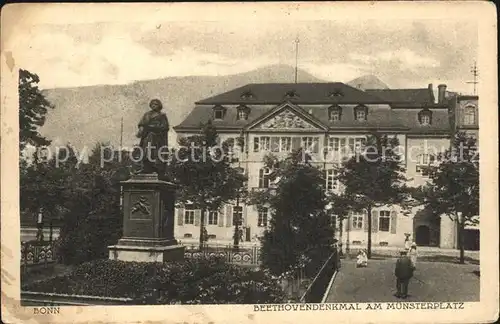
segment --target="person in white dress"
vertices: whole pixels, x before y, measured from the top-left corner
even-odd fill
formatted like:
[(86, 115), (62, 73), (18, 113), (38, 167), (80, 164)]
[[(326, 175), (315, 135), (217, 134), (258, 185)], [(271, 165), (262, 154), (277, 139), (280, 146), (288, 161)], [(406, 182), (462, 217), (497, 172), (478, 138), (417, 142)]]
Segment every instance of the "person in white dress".
[(413, 268), (416, 269), (418, 253), (417, 255), (417, 247), (415, 242), (414, 241), (411, 245), (409, 252), (409, 255)]
[(356, 267), (367, 267), (367, 264), (368, 260), (366, 252), (364, 250), (360, 250), (357, 256)]
[(409, 237), (410, 236), (407, 236), (404, 243), (405, 248), (409, 253), (409, 251), (411, 247), (412, 242)]

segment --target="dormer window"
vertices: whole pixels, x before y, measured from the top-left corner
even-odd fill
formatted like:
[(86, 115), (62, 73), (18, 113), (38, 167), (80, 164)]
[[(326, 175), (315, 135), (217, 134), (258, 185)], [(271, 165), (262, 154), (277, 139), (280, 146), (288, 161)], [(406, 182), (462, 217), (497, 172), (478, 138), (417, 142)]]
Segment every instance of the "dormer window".
[(248, 119), (249, 111), (250, 109), (246, 106), (242, 105), (237, 108), (237, 120), (246, 120)]
[(421, 122), (420, 120), (421, 125), (430, 125), (430, 116), (426, 114), (427, 115), (422, 115), (421, 118)]
[(221, 106), (217, 106), (213, 108), (214, 120), (223, 120), (224, 118), (225, 112), (225, 108)]
[(357, 121), (366, 121), (367, 119), (368, 110), (366, 106), (358, 106), (354, 108), (354, 116)]
[(252, 99), (254, 98), (254, 94), (250, 91), (245, 91), (240, 97), (242, 98), (240, 99), (246, 99), (244, 100)]
[(420, 125), (425, 126), (431, 125), (432, 121), (432, 112), (428, 109), (424, 109), (418, 113), (418, 118)]
[(288, 91), (285, 95), (285, 99), (286, 98), (290, 99), (297, 98), (299, 97), (298, 93), (294, 90), (290, 90), (292, 91)]
[(338, 89), (336, 89), (331, 92), (330, 91), (329, 97), (332, 98), (339, 97), (343, 97), (343, 93)]
[(329, 109), (329, 120), (333, 122), (336, 122), (341, 120), (341, 115), (342, 111), (341, 107), (337, 106), (331, 106)]

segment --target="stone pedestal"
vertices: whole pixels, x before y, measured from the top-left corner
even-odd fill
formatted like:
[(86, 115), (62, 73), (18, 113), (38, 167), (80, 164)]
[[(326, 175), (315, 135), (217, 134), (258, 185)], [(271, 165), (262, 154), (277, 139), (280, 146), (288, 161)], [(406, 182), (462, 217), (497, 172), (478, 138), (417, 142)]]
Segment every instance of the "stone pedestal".
[(152, 262), (160, 262), (182, 260), (184, 256), (184, 247), (178, 244), (174, 237), (175, 195), (175, 186), (171, 183), (159, 180), (156, 174), (141, 174), (132, 176), (129, 180), (122, 182), (123, 194), (123, 235), (116, 245), (109, 246), (109, 259), (125, 261)]

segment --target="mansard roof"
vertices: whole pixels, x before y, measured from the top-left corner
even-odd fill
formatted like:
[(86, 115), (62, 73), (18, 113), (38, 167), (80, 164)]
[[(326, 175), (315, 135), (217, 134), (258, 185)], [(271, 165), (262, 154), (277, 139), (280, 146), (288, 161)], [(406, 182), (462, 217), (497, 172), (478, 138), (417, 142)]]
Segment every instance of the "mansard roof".
[(393, 104), (417, 103), (420, 104), (434, 104), (434, 99), (433, 95), (428, 88), (422, 88), (420, 89), (369, 89), (365, 90), (366, 92), (379, 97), (384, 100)]
[[(310, 120), (324, 126), (330, 131), (383, 129), (420, 134), (448, 134), (450, 129), (448, 110), (433, 103), (433, 98), (428, 89), (407, 89), (373, 90), (363, 91), (336, 81), (335, 83), (300, 83), (296, 84), (284, 83), (260, 84), (250, 84), (197, 102), (194, 108), (181, 124), (173, 128), (177, 131), (191, 131), (199, 128), (201, 124), (210, 120), (221, 131), (243, 130), (248, 128), (262, 120), (287, 103), (294, 107), (295, 112), (304, 117), (304, 113), (310, 115)], [(425, 107), (433, 112), (432, 124), (425, 126), (420, 125), (417, 112)], [(359, 105), (365, 105), (368, 109), (368, 116), (366, 121), (357, 121), (354, 117), (354, 108)], [(340, 121), (330, 121), (328, 112), (330, 106), (339, 106), (342, 110), (342, 117)], [(213, 107), (219, 105), (227, 109), (223, 120), (213, 120)], [(249, 108), (248, 120), (238, 120), (237, 115), (238, 108), (242, 103)], [(293, 96), (287, 95), (293, 92)]]
[[(277, 105), (286, 100), (299, 104), (329, 104), (337, 103), (352, 104), (356, 103), (360, 104), (377, 103), (386, 103), (383, 99), (379, 97), (342, 83), (338, 82), (330, 83), (273, 83), (249, 84), (229, 91), (197, 102), (196, 104), (273, 104)], [(293, 93), (297, 96), (291, 97), (286, 95)]]

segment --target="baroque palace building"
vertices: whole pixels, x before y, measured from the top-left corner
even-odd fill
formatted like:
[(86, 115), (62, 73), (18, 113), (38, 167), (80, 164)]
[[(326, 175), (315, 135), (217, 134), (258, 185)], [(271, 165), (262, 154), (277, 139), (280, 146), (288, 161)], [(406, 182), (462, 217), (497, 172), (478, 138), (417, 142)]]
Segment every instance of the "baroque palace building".
[[(425, 183), (427, 176), (422, 166), (434, 163), (436, 155), (450, 147), (450, 136), (455, 129), (464, 129), (477, 133), (477, 97), (460, 96), (446, 91), (446, 85), (439, 85), (436, 99), (431, 83), (427, 88), (415, 89), (383, 89), (363, 90), (339, 82), (329, 83), (283, 83), (251, 84), (196, 102), (194, 108), (186, 118), (174, 128), (178, 137), (199, 134), (201, 124), (211, 120), (218, 130), (221, 140), (244, 137), (243, 150), (235, 155), (234, 166), (242, 168), (248, 177), (248, 190), (272, 186), (262, 159), (268, 152), (282, 158), (296, 148), (305, 147), (313, 157), (313, 163), (325, 171), (326, 190), (341, 190), (335, 181), (335, 168), (346, 154), (362, 146), (367, 136), (373, 131), (397, 137), (404, 153), (404, 161), (410, 185), (420, 185)], [(454, 222), (446, 215), (437, 220), (424, 210), (415, 208), (410, 214), (405, 213), (397, 206), (385, 206), (373, 211), (372, 246), (403, 246), (407, 234), (419, 245), (452, 248), (457, 248), (457, 229)], [(243, 243), (256, 241), (268, 224), (271, 216), (269, 209), (257, 210), (257, 206), (246, 206), (239, 202), (235, 202), (205, 216), (209, 243), (231, 243), (234, 231), (233, 220), (239, 218), (243, 231)], [(177, 207), (175, 225), (176, 238), (184, 242), (198, 241), (201, 212), (186, 205)], [(348, 219), (343, 222), (342, 244), (365, 245), (367, 238), (367, 218), (365, 214), (351, 213)]]

